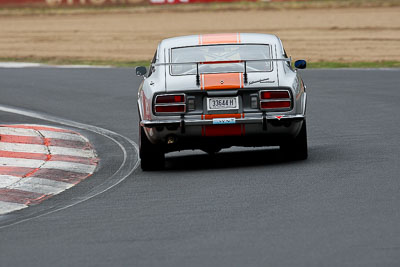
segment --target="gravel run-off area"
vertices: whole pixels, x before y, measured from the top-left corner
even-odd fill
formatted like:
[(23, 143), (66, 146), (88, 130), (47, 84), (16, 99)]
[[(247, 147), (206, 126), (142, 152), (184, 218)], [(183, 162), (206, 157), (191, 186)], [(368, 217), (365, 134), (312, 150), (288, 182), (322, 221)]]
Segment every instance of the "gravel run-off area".
[(342, 62), (365, 61), (400, 61), (400, 7), (371, 7), (353, 8), (263, 10), (229, 11), (224, 10), (182, 11), (183, 10), (161, 12), (149, 10), (145, 12), (104, 12), (81, 14), (6, 15), (0, 17), (0, 59), (45, 59), (130, 61), (149, 60), (153, 54), (158, 42), (164, 38), (182, 35), (224, 32), (251, 32), (276, 34), (282, 39), (288, 53), (295, 59), (302, 58), (312, 61), (335, 61)]

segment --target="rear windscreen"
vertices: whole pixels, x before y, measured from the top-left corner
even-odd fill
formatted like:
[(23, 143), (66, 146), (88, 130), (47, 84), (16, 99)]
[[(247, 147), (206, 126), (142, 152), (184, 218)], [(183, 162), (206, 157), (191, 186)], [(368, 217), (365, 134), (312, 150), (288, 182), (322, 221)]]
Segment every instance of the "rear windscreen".
[[(244, 63), (219, 63), (226, 61), (256, 60), (271, 59), (270, 47), (269, 45), (249, 44), (229, 44), (225, 45), (212, 45), (175, 48), (171, 49), (171, 63), (190, 63), (188, 64), (175, 64), (171, 66), (171, 75), (192, 75), (197, 73), (196, 64), (189, 64), (193, 62), (200, 62), (199, 67), (199, 73), (210, 73), (233, 72), (244, 72)], [(272, 66), (270, 61), (263, 61), (253, 62), (247, 62), (247, 72), (260, 72), (271, 71)]]

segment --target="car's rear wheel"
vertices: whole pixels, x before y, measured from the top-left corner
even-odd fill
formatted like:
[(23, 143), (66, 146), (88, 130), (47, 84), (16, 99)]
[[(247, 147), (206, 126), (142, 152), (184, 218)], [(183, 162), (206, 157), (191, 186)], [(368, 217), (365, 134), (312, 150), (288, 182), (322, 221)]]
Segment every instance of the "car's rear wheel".
[(298, 135), (293, 139), (281, 145), (280, 147), (285, 156), (285, 157), (298, 160), (303, 160), (307, 159), (308, 155), (307, 133), (306, 121), (304, 120), (300, 131)]
[(144, 131), (143, 127), (138, 126), (140, 127), (140, 131), (139, 136), (140, 134), (139, 152), (141, 160), (141, 169), (144, 171), (160, 170), (160, 169), (164, 168), (165, 160), (165, 154), (161, 147), (158, 145), (152, 144), (148, 139)]

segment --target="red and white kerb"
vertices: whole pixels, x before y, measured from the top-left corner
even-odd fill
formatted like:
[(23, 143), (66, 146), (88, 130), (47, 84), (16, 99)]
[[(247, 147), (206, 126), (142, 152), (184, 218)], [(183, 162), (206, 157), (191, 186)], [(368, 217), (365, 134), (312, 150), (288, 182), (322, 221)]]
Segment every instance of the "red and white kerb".
[(80, 134), (70, 130), (48, 126), (36, 125), (0, 125), (0, 215), (36, 204), (75, 185), (91, 175), (95, 171), (98, 161), (96, 153), (92, 146), (86, 138)]

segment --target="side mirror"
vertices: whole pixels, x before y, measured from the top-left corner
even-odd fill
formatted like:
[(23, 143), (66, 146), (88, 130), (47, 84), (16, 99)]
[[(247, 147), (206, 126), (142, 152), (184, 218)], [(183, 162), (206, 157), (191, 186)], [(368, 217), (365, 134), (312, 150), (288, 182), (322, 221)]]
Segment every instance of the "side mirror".
[(147, 71), (146, 67), (142, 66), (138, 66), (140, 67), (136, 67), (136, 75), (139, 76), (144, 76), (147, 72)]
[(305, 60), (299, 60), (295, 61), (294, 65), (296, 69), (305, 69), (307, 65), (307, 64)]

